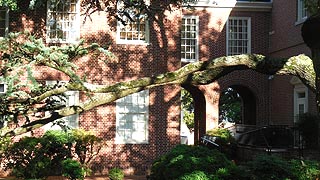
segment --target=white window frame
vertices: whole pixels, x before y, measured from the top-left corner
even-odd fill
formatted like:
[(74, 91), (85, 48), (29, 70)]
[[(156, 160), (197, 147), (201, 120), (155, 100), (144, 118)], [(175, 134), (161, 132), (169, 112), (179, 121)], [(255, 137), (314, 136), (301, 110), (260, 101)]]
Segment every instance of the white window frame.
[[(308, 104), (308, 89), (305, 85), (301, 84), (296, 84), (294, 87), (294, 123), (298, 122), (300, 113), (299, 106), (302, 105), (303, 105), (304, 109), (303, 108), (304, 112), (302, 113), (307, 113), (309, 109)], [(300, 94), (303, 93), (306, 95), (303, 98), (299, 97), (299, 93)]]
[[(64, 125), (68, 127), (69, 128), (74, 129), (79, 128), (79, 115), (77, 114), (73, 114), (75, 115), (72, 115), (59, 119), (60, 121), (64, 121)], [(63, 94), (67, 97), (66, 107), (67, 106), (71, 106), (78, 105), (79, 103), (79, 91), (68, 91)], [(45, 131), (46, 130), (61, 130), (61, 127), (57, 125), (54, 125), (54, 123), (49, 123), (44, 126)], [(62, 85), (68, 82), (66, 81), (61, 81), (47, 80), (46, 83), (46, 85), (53, 85), (57, 84)], [(72, 101), (71, 99), (72, 97)]]
[(4, 36), (0, 36), (0, 37), (4, 37), (8, 35), (9, 31), (9, 8), (5, 7), (0, 7), (0, 13), (3, 13), (1, 12), (5, 13), (5, 19), (3, 20), (4, 22), (5, 27), (4, 25), (4, 27), (0, 27), (0, 31), (3, 31)]
[[(47, 3), (47, 11), (46, 32), (46, 42), (49, 43), (76, 43), (79, 41), (80, 37), (80, 0), (76, 0), (76, 4), (75, 11), (73, 12), (69, 12), (64, 10), (62, 11), (51, 11), (50, 8), (50, 2), (56, 0), (48, 0)], [(66, 39), (63, 39), (57, 36), (54, 38), (50, 38), (51, 27), (55, 24), (60, 24), (62, 33), (66, 33)], [(71, 16), (70, 15), (75, 15), (74, 18), (76, 18), (72, 21), (67, 20), (63, 19), (57, 20), (53, 18), (51, 18), (51, 15), (58, 14), (63, 14), (61, 13), (65, 13), (69, 15), (69, 19)], [(73, 22), (73, 26), (71, 26), (65, 25), (69, 23), (69, 22)], [(54, 29), (51, 31), (56, 31), (58, 28), (51, 28)], [(71, 0), (64, 0), (67, 1), (73, 1)]]
[[(199, 57), (199, 17), (197, 16), (183, 16), (182, 20), (181, 39), (181, 61), (184, 62), (194, 62), (198, 61)], [(187, 19), (192, 21), (196, 23), (192, 23), (188, 24), (184, 23), (186, 19)], [(188, 34), (195, 37), (187, 37), (186, 34)], [(192, 54), (194, 54), (194, 58), (191, 58)], [(190, 58), (187, 58), (188, 53)], [(195, 29), (190, 29), (193, 28)]]
[(7, 84), (5, 83), (1, 83), (0, 81), (0, 86), (3, 86), (3, 90), (1, 87), (0, 90), (0, 94), (5, 94), (7, 90)]
[(7, 82), (6, 84), (5, 80), (3, 76), (0, 76), (0, 86), (2, 86), (3, 86), (3, 88), (1, 87), (0, 90), (0, 94), (5, 94), (7, 91)]
[[(124, 17), (123, 19), (127, 22), (126, 27), (122, 22), (118, 21), (117, 22), (117, 31), (116, 40), (117, 44), (131, 44), (144, 45), (148, 45), (149, 43), (149, 22), (148, 18), (146, 14), (141, 14), (139, 17), (140, 19), (144, 19), (145, 24), (144, 39), (139, 39), (141, 31), (138, 29), (137, 31), (133, 30), (131, 31), (132, 26), (134, 26), (138, 27), (140, 23), (138, 22), (131, 22), (129, 19), (129, 18)], [(138, 39), (126, 39), (128, 38), (123, 39), (121, 38), (121, 34), (122, 32), (126, 34), (133, 33), (138, 33)], [(117, 5), (118, 8), (122, 7), (121, 6), (122, 1), (120, 0)], [(146, 2), (148, 5), (149, 1), (150, 0), (145, 0), (148, 2)], [(122, 29), (126, 29), (125, 31), (121, 31)], [(133, 17), (133, 18), (137, 18), (138, 17)]]
[[(227, 20), (226, 37), (226, 55), (231, 55), (246, 54), (250, 54), (251, 52), (251, 18), (249, 17), (229, 17), (228, 22)], [(229, 50), (229, 46), (231, 46), (229, 41), (236, 41), (235, 43), (237, 44), (239, 40), (244, 40), (243, 38), (239, 39), (241, 38), (230, 37), (230, 20), (243, 21), (247, 21), (247, 29), (246, 27), (247, 35), (247, 39), (246, 37), (247, 45), (246, 47), (247, 51), (245, 52), (238, 53), (230, 52)], [(239, 32), (235, 32), (237, 33), (234, 35), (238, 36), (239, 34)], [(240, 47), (239, 45), (238, 47)], [(244, 45), (243, 47), (245, 47)]]
[[(148, 124), (149, 116), (149, 90), (145, 90), (122, 98), (116, 101), (116, 131), (115, 144), (148, 144), (149, 140)], [(139, 125), (143, 125), (140, 128)]]
[(304, 1), (306, 0), (297, 0), (297, 16), (296, 25), (299, 24), (303, 23), (308, 17), (308, 14), (307, 9), (304, 4)]

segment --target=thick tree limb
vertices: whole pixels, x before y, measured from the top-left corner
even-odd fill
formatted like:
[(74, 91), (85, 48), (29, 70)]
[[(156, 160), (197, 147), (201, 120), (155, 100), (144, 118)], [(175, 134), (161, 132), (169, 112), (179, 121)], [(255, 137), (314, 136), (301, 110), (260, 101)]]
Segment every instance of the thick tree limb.
[(229, 73), (236, 70), (240, 70), (251, 69), (261, 73), (273, 75), (273, 74), (298, 76), (311, 90), (315, 92), (315, 74), (313, 67), (312, 60), (308, 57), (304, 55), (295, 56), (288, 59), (270, 59), (260, 55), (240, 55), (236, 56), (221, 57), (211, 60), (211, 61), (191, 63), (175, 71), (166, 73), (151, 77), (146, 77), (125, 82), (121, 82), (111, 85), (96, 85), (85, 83), (71, 82), (62, 87), (48, 91), (43, 94), (32, 99), (34, 101), (39, 102), (50, 96), (62, 93), (71, 90), (75, 90), (95, 94), (77, 106), (67, 107), (55, 110), (51, 117), (37, 120), (11, 131), (3, 132), (2, 135), (15, 136), (35, 129), (43, 125), (53, 121), (59, 118), (75, 114), (79, 114), (104, 104), (112, 102), (122, 97), (147, 89), (159, 86), (177, 84), (175, 85), (188, 84), (196, 85), (203, 84), (208, 84)]

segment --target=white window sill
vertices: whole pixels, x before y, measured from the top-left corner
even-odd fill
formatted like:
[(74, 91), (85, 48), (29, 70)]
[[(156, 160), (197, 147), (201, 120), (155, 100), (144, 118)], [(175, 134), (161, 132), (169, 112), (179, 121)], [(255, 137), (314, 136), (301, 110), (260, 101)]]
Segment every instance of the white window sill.
[(129, 140), (119, 139), (116, 139), (115, 142), (115, 144), (149, 144), (149, 142), (147, 140), (145, 141)]
[(304, 23), (306, 21), (307, 17), (300, 19), (295, 22), (295, 26), (297, 26)]
[(151, 43), (145, 41), (141, 41), (129, 40), (117, 40), (117, 41), (116, 43), (120, 45), (127, 45), (125, 44), (130, 45), (140, 45), (147, 46)]
[(193, 60), (189, 59), (181, 59), (181, 62), (186, 63), (191, 63), (199, 61), (197, 60), (191, 59)]
[(81, 41), (79, 40), (65, 40), (67, 41), (60, 40), (46, 39), (46, 43), (49, 44), (77, 44)]

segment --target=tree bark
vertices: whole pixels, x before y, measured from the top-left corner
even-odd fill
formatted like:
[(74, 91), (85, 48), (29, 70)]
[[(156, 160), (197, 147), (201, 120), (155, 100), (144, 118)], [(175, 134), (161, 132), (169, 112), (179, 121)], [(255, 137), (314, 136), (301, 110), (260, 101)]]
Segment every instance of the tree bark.
[[(298, 76), (313, 92), (317, 92), (315, 82), (315, 72), (313, 68), (312, 60), (308, 56), (302, 55), (292, 57), (288, 59), (271, 59), (261, 55), (237, 55), (217, 58), (209, 61), (202, 61), (188, 64), (175, 71), (162, 74), (155, 76), (142, 78), (125, 82), (121, 82), (111, 85), (94, 85), (86, 83), (72, 82), (60, 88), (46, 92), (39, 96), (32, 98), (32, 102), (40, 102), (46, 98), (55, 94), (59, 94), (71, 90), (76, 90), (88, 93), (94, 94), (85, 101), (76, 106), (62, 108), (54, 111), (50, 117), (39, 119), (12, 130), (2, 130), (1, 136), (15, 136), (40, 127), (59, 118), (75, 114), (81, 114), (81, 113), (92, 109), (101, 105), (109, 103), (123, 97), (143, 90), (165, 85), (184, 85), (189, 84), (193, 85), (208, 84), (229, 73), (236, 70), (242, 70), (251, 69), (264, 74), (275, 75), (273, 74), (286, 75), (291, 75)], [(320, 57), (320, 53), (316, 54)]]

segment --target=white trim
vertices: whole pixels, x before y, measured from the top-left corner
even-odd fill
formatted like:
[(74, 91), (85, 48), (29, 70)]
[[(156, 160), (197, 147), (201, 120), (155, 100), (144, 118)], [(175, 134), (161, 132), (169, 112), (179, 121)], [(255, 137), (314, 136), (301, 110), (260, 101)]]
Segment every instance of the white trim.
[[(127, 21), (127, 25), (125, 26), (119, 21), (117, 21), (116, 44), (125, 44), (144, 45), (148, 45), (150, 41), (149, 38), (150, 35), (149, 34), (150, 29), (149, 26), (149, 22), (148, 18), (146, 14), (140, 14), (139, 18), (139, 22), (141, 21), (140, 19), (144, 19), (144, 25), (145, 31), (143, 32), (144, 34), (144, 39), (140, 39), (140, 34), (142, 34), (142, 31), (140, 31), (139, 23), (134, 22), (131, 21), (125, 17), (122, 17)], [(132, 28), (133, 30), (130, 31), (130, 30), (125, 29), (125, 31), (121, 31), (121, 28), (125, 28), (131, 25), (135, 25), (136, 29)], [(118, 11), (119, 9), (120, 11), (123, 5), (123, 1), (121, 0), (119, 0), (117, 4)], [(126, 10), (126, 12), (130, 14), (130, 13), (134, 13), (135, 9), (131, 8)], [(126, 38), (124, 39), (121, 39), (121, 32), (123, 32), (124, 33)], [(133, 33), (138, 34), (137, 37), (139, 39), (133, 39)], [(149, 0), (145, 0), (146, 5), (150, 4), (150, 1)], [(129, 39), (127, 38), (130, 34), (131, 32), (131, 39)], [(133, 17), (137, 18), (136, 16)]]
[(117, 24), (116, 42), (118, 44), (126, 44), (143, 45), (149, 45), (149, 28), (150, 30), (149, 25), (149, 21), (147, 17), (145, 17), (145, 40), (126, 40), (120, 39), (120, 31), (121, 33), (120, 29), (122, 25), (123, 27), (123, 24), (122, 23), (118, 21)]
[(297, 0), (296, 4), (297, 6), (296, 11), (297, 15), (295, 25), (298, 25), (303, 23), (308, 17), (307, 13), (307, 9), (304, 6), (304, 0)]
[[(3, 86), (3, 91), (0, 91), (0, 94), (5, 94), (7, 91), (7, 84), (5, 83), (0, 83), (0, 86), (4, 85)], [(2, 88), (1, 87), (1, 89), (2, 89)]]
[(4, 21), (5, 21), (4, 23), (5, 27), (3, 28), (4, 32), (3, 30), (4, 37), (8, 35), (9, 31), (9, 8), (5, 7), (0, 7), (1, 8), (0, 11), (4, 12), (5, 13), (5, 17)]
[[(309, 97), (308, 92), (308, 88), (304, 85), (301, 83), (299, 84), (295, 84), (294, 89), (294, 120), (295, 124), (298, 120), (298, 118), (300, 113), (299, 110), (299, 106), (302, 105), (304, 106), (303, 113), (307, 113), (309, 108), (308, 105), (308, 99)], [(300, 95), (301, 93), (305, 95), (304, 97), (299, 97), (299, 93)]]
[(229, 20), (246, 20), (247, 22), (247, 40), (248, 38), (247, 47), (247, 52), (244, 53), (250, 54), (251, 52), (251, 17), (229, 17), (226, 23), (227, 24), (226, 27), (226, 55), (229, 55), (229, 30), (230, 32), (229, 27)]
[[(196, 27), (195, 32), (196, 37), (194, 38), (196, 42), (194, 46), (195, 48), (195, 58), (193, 59), (189, 59), (183, 58), (181, 55), (181, 61), (184, 62), (194, 62), (199, 60), (199, 18), (198, 16), (185, 15), (182, 19), (186, 18), (190, 19), (194, 19), (196, 20), (195, 29)], [(182, 49), (183, 44), (181, 43), (181, 51)], [(181, 33), (181, 40), (182, 42), (182, 35)], [(187, 45), (189, 44), (184, 44)], [(182, 55), (182, 50), (181, 53)], [(186, 37), (185, 39), (187, 39)], [(190, 37), (189, 39), (191, 39)], [(191, 46), (190, 44), (189, 46)]]
[(266, 11), (268, 12), (272, 10), (272, 0), (269, 2), (257, 2), (248, 0), (248, 1), (225, 0), (224, 0), (196, 0), (196, 2), (194, 3), (185, 4), (183, 5), (186, 9), (188, 6), (188, 5), (195, 8), (231, 8), (235, 10), (254, 11)]
[[(67, 12), (70, 14), (75, 14), (75, 19), (73, 20), (74, 26), (72, 27), (73, 31), (62, 31), (65, 32), (74, 32), (74, 39), (71, 39), (71, 37), (68, 37), (68, 39), (64, 40), (60, 38), (52, 39), (48, 36), (50, 36), (49, 32), (51, 22), (50, 19), (50, 6), (49, 8), (50, 2), (53, 0), (48, 0), (47, 3), (47, 9), (46, 28), (46, 43), (76, 43), (79, 41), (80, 37), (80, 0), (76, 0), (76, 8), (74, 12)], [(68, 28), (70, 27), (69, 25)], [(54, 10), (53, 12), (55, 12)]]
[[(116, 103), (116, 131), (115, 144), (148, 144), (149, 140), (148, 124), (149, 116), (149, 90), (145, 90), (138, 93), (133, 94), (117, 100)], [(144, 119), (139, 119), (138, 117), (142, 117)], [(120, 132), (124, 133), (122, 136)], [(143, 125), (141, 130), (141, 126), (138, 125)], [(127, 135), (129, 137), (123, 137)]]
[[(68, 91), (63, 94), (66, 96), (66, 106), (71, 106), (78, 105), (79, 103), (79, 91)], [(74, 114), (66, 117), (60, 118), (65, 121), (65, 125), (69, 127), (70, 128), (78, 128), (79, 126), (79, 116), (78, 114)], [(61, 128), (61, 127), (52, 123), (49, 123), (44, 126), (45, 131), (46, 130), (60, 130)], [(67, 81), (50, 80), (46, 80), (46, 85), (56, 85), (54, 84), (62, 85), (66, 83)], [(70, 123), (71, 119), (73, 122)], [(72, 100), (70, 98), (71, 96)]]

